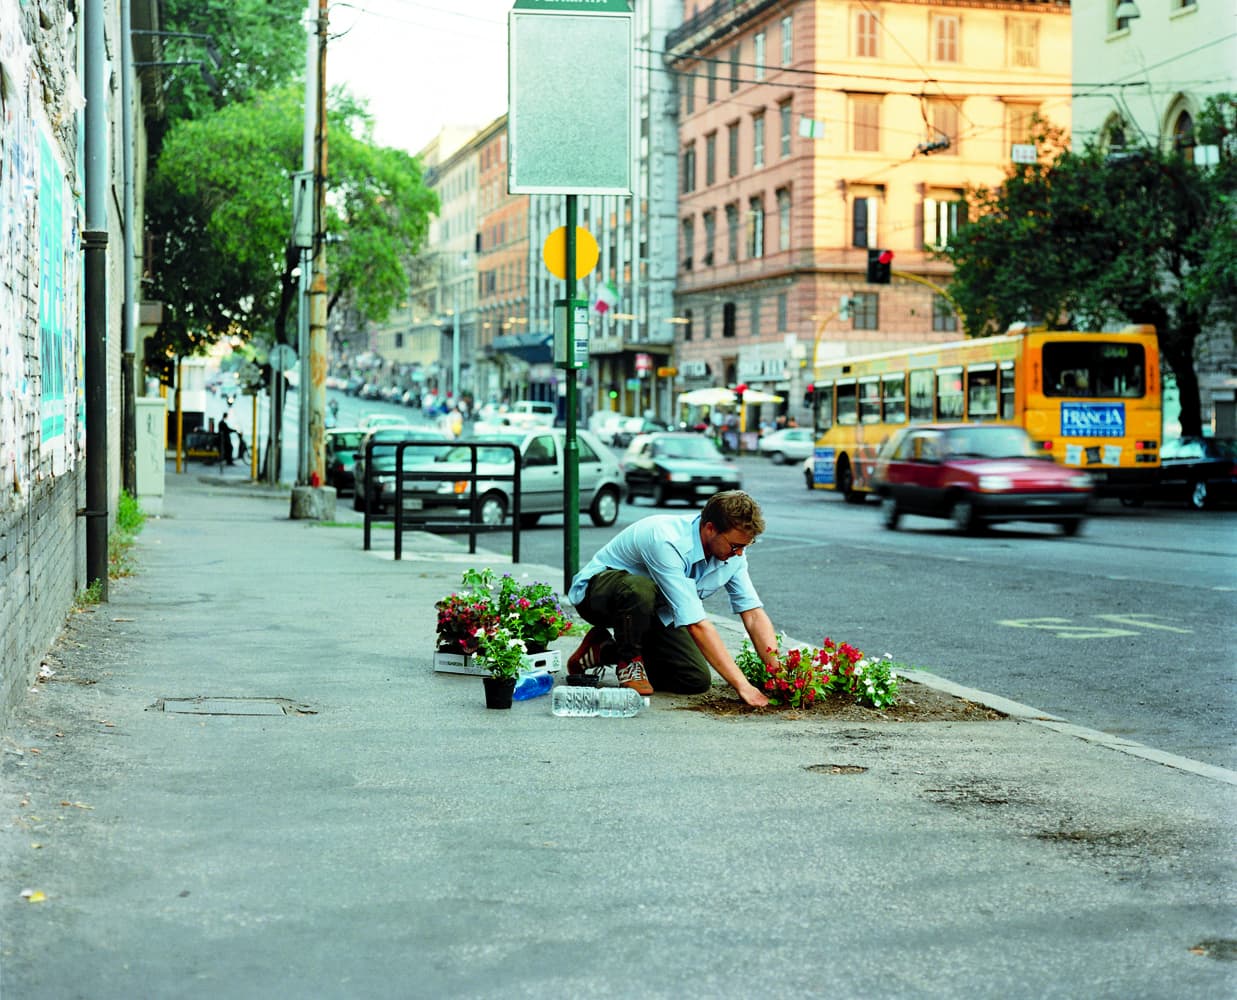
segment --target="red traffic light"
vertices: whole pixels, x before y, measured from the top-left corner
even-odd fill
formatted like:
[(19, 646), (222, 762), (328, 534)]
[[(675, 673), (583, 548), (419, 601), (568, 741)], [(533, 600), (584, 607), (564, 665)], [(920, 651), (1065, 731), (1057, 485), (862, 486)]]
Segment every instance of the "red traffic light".
[(894, 257), (894, 253), (890, 250), (886, 249), (879, 254), (878, 260), (883, 265), (889, 265), (892, 261)]
[(740, 394), (743, 394), (748, 388), (746, 384), (740, 383), (735, 387), (735, 391)]

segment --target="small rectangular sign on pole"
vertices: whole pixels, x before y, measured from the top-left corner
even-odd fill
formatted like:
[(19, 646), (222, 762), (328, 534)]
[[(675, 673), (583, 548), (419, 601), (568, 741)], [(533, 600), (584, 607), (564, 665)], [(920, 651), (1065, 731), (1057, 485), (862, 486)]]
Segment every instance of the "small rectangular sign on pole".
[(628, 0), (518, 0), (509, 15), (508, 187), (509, 193), (594, 194), (631, 195), (635, 143), (633, 108), (634, 86), (632, 11)]

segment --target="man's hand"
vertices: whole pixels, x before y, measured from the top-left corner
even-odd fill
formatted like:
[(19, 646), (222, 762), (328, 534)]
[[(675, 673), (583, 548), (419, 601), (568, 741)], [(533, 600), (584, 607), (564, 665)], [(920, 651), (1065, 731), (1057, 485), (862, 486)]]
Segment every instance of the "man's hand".
[(764, 707), (769, 704), (769, 700), (767, 696), (754, 686), (746, 682), (743, 686), (736, 689), (743, 701), (748, 705), (752, 707)]

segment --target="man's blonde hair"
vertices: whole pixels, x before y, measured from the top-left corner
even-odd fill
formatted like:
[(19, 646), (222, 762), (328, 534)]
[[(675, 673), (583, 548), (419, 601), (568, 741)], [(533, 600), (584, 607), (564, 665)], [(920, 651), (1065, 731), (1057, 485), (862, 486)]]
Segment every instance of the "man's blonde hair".
[(716, 493), (707, 502), (702, 513), (702, 523), (712, 523), (720, 534), (734, 528), (749, 534), (755, 539), (765, 530), (765, 523), (760, 506), (749, 494), (740, 490), (730, 490)]

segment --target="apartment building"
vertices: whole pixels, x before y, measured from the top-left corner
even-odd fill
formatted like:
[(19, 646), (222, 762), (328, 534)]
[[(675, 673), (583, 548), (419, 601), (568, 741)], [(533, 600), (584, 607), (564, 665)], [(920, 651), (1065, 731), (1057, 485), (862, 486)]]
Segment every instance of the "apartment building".
[[(1208, 152), (1195, 146), (1195, 123), (1209, 96), (1237, 92), (1237, 36), (1234, 32), (1234, 6), (1227, 0), (1170, 0), (1154, 3), (1149, 0), (1096, 0), (1076, 5), (1074, 17), (1074, 98), (1072, 112), (1075, 143), (1094, 142), (1115, 151), (1132, 145), (1176, 149), (1206, 169)], [(1196, 343), (1195, 358), (1203, 417), (1218, 433), (1231, 435), (1237, 427), (1237, 351), (1231, 326), (1208, 330)], [(1166, 384), (1166, 419), (1171, 423), (1171, 386)]]
[[(700, 9), (667, 36), (665, 59), (677, 78), (679, 122), (679, 190), (676, 314), (683, 318), (674, 351), (682, 388), (742, 383), (786, 396), (793, 412), (800, 406), (815, 361), (961, 336), (961, 325), (946, 295), (950, 268), (933, 254), (965, 220), (963, 197), (969, 185), (998, 185), (1036, 115), (1067, 128), (1070, 120), (1070, 7), (1064, 0), (944, 0), (930, 4), (903, 0), (722, 0)], [(894, 254), (890, 284), (866, 283), (869, 249), (889, 249)]]

